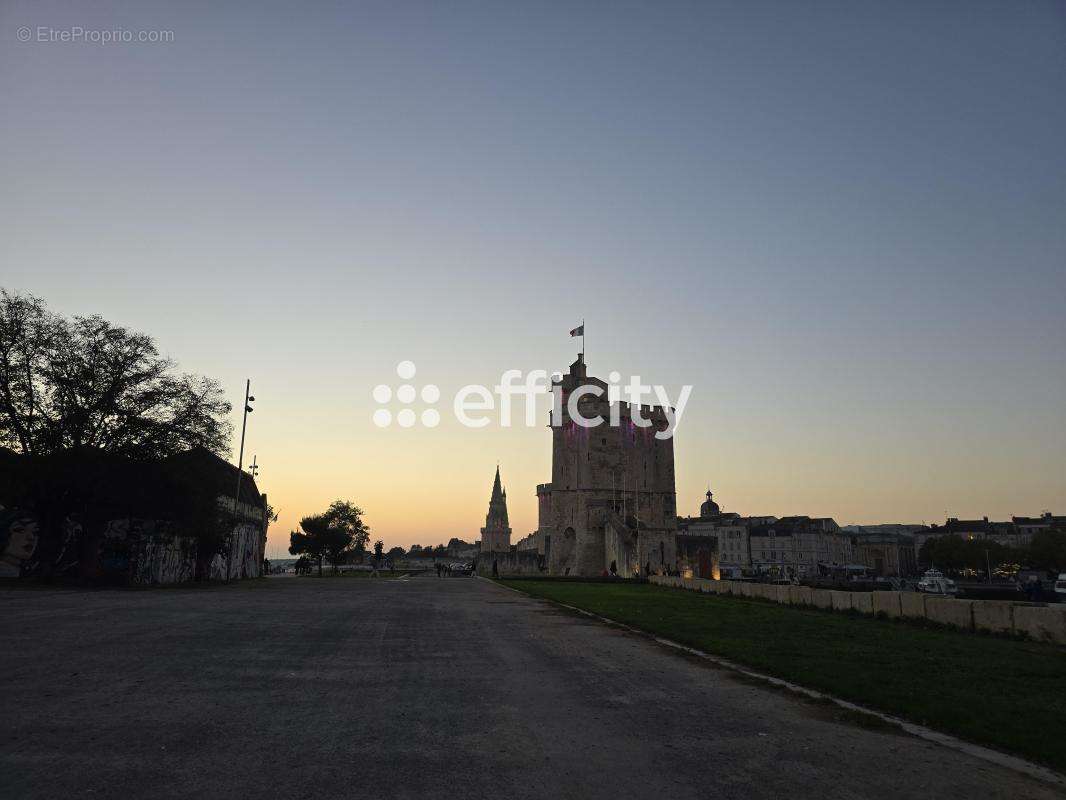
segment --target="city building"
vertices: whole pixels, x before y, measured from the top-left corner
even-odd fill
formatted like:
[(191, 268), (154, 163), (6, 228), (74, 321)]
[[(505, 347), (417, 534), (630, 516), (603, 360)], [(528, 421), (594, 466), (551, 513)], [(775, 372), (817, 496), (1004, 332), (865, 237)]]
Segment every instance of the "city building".
[(699, 517), (678, 518), (677, 550), (678, 554), (678, 566), (682, 576), (719, 579), (721, 575), (719, 567), (719, 531), (717, 526), (722, 516), (719, 506), (713, 500), (712, 492), (708, 489), (707, 498), (701, 506)]
[(1033, 535), (1054, 528), (1060, 530), (1066, 530), (1066, 516), (1057, 516), (1045, 510), (1039, 518), (1012, 516), (1012, 522), (1018, 534), (1020, 546), (1027, 546), (1031, 543)]
[(848, 532), (853, 538), (856, 563), (864, 565), (871, 574), (881, 577), (891, 577), (902, 578), (915, 576), (918, 572), (913, 534), (902, 532), (856, 531), (852, 529), (865, 526), (849, 526)]
[(855, 556), (851, 537), (840, 529), (833, 519), (793, 516), (766, 523), (753, 525), (749, 530), (749, 542), (751, 567), (755, 572), (788, 577), (803, 577), (829, 573), (835, 568), (841, 568), (854, 564)]
[(952, 535), (958, 536), (965, 540), (987, 540), (1003, 546), (1021, 549), (1031, 545), (1033, 534), (1053, 528), (1066, 529), (1066, 518), (1045, 512), (1039, 517), (1012, 517), (1011, 521), (993, 522), (986, 516), (981, 519), (970, 519), (948, 518), (943, 525), (933, 525), (916, 532), (914, 546), (916, 555), (920, 553), (922, 547), (929, 539)]

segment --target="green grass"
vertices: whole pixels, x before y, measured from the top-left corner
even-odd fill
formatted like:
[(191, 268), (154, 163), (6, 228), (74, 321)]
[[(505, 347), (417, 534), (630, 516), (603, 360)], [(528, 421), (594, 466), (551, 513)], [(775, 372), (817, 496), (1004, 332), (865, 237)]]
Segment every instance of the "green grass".
[(614, 585), (514, 580), (500, 582), (537, 597), (561, 602), (722, 657), (765, 673), (979, 743), (1018, 754), (1066, 772), (1066, 647), (913, 625), (855, 615), (786, 607), (761, 601), (702, 594), (644, 584)]

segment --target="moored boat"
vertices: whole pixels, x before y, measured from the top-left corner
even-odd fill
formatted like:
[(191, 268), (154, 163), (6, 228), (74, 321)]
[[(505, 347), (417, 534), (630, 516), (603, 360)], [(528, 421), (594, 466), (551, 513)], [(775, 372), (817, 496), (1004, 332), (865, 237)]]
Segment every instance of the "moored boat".
[(926, 571), (916, 587), (918, 591), (932, 594), (955, 595), (958, 590), (954, 581), (944, 576), (942, 572), (934, 568)]

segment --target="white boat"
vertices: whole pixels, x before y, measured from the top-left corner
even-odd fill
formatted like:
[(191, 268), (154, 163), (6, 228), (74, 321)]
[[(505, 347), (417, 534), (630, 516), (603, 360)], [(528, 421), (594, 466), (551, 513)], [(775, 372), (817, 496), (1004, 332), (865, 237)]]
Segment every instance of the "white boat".
[(953, 595), (957, 593), (957, 588), (954, 581), (945, 577), (939, 570), (933, 569), (929, 569), (924, 574), (917, 586), (918, 591), (927, 593), (938, 594)]

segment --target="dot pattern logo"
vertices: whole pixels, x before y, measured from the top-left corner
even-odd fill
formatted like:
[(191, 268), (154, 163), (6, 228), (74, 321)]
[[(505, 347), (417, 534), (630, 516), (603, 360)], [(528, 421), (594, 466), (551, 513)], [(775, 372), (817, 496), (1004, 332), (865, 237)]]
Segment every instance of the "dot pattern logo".
[[(404, 382), (395, 391), (387, 384), (380, 384), (373, 389), (372, 395), (378, 406), (387, 406), (395, 398), (403, 407), (395, 413), (395, 421), (401, 428), (412, 428), (419, 419), (424, 427), (431, 428), (438, 426), (441, 419), (439, 412), (434, 408), (425, 408), (419, 416), (412, 407), (419, 395), (424, 403), (430, 405), (436, 404), (440, 398), (440, 390), (436, 385), (428, 384), (417, 390), (413, 384), (409, 383), (416, 375), (416, 365), (410, 361), (401, 361), (396, 368), (397, 376)], [(388, 407), (380, 407), (373, 412), (372, 419), (375, 425), (381, 428), (387, 428), (394, 422), (394, 415)]]

